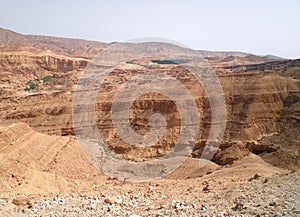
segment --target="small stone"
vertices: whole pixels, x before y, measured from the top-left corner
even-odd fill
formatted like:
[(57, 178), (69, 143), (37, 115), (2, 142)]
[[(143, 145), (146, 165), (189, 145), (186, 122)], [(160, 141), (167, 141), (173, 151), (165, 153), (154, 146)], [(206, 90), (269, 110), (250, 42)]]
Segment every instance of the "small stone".
[(207, 186), (203, 187), (202, 191), (207, 192), (208, 192), (212, 189), (208, 186), (210, 185), (205, 185)]
[(207, 207), (204, 205), (202, 205), (199, 209), (202, 211), (206, 211)]
[(257, 179), (261, 177), (259, 174), (255, 174), (253, 178), (256, 180)]
[(251, 181), (259, 179), (261, 176), (258, 174), (256, 174), (247, 181)]
[(123, 199), (121, 198), (117, 198), (115, 201), (115, 203), (119, 204), (123, 203)]
[(240, 211), (246, 208), (245, 207), (242, 203), (238, 203), (235, 205), (236, 206), (231, 209), (234, 211)]
[(112, 201), (110, 199), (106, 198), (105, 200), (104, 198), (104, 202), (107, 204), (112, 204)]
[(15, 198), (12, 201), (13, 204), (17, 206), (26, 206), (28, 208), (32, 208), (33, 206), (33, 202), (28, 198), (24, 196), (19, 196)]

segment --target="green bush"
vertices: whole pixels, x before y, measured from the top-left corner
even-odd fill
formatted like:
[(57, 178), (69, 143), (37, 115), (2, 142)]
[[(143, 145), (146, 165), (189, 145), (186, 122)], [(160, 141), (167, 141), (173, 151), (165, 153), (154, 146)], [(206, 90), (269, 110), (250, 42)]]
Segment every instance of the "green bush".
[(165, 59), (167, 60), (151, 60), (151, 62), (159, 64), (180, 64), (188, 62), (190, 60), (184, 59), (169, 59), (171, 60)]
[(53, 76), (48, 75), (46, 76), (41, 78), (37, 78), (33, 80), (28, 81), (26, 84), (26, 86), (24, 90), (25, 91), (29, 92), (30, 90), (34, 89), (38, 86), (39, 86), (42, 81), (44, 83), (50, 80)]
[(40, 79), (42, 82), (43, 80), (43, 84), (44, 83), (50, 80), (53, 76), (47, 75), (49, 76), (46, 76)]
[(33, 83), (37, 81), (34, 81), (30, 80), (30, 81), (26, 83), (26, 88), (24, 90), (28, 92), (33, 89), (37, 87), (38, 85), (37, 83)]

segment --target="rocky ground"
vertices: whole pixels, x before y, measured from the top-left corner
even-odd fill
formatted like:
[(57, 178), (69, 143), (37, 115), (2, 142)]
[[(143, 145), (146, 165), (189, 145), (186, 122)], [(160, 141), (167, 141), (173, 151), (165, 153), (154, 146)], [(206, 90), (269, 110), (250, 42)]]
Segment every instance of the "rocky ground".
[(124, 183), (114, 180), (104, 188), (95, 185), (92, 191), (77, 193), (61, 194), (43, 197), (29, 196), (29, 197), (14, 195), (2, 195), (0, 200), (1, 216), (129, 216), (133, 217), (142, 216), (300, 216), (300, 172), (294, 172), (267, 177), (256, 175), (241, 183), (237, 182), (234, 186), (234, 179), (230, 185), (217, 181), (201, 181), (201, 179), (183, 180), (176, 181), (172, 180), (164, 180), (148, 183), (142, 183), (136, 184), (128, 183)]
[(175, 171), (165, 178), (154, 181), (134, 183), (116, 180), (96, 171), (84, 158), (76, 141), (70, 137), (51, 136), (35, 132), (25, 124), (20, 123), (0, 128), (1, 141), (0, 166), (1, 181), (0, 186), (0, 216), (277, 216), (300, 216), (300, 204), (298, 199), (300, 195), (299, 181), (300, 173), (296, 172), (292, 173), (288, 170), (274, 166), (262, 160), (260, 156), (251, 153), (247, 156), (230, 164), (222, 166), (211, 162), (204, 167), (198, 168), (199, 162), (196, 158), (190, 158), (186, 161)]
[(96, 171), (86, 160), (82, 155), (78, 143), (71, 137), (65, 137), (51, 136), (35, 132), (25, 124), (20, 123), (0, 128), (1, 143), (0, 162), (1, 181), (0, 186), (0, 216), (277, 216), (300, 216), (300, 204), (298, 199), (300, 195), (300, 172), (294, 172), (274, 166), (262, 160), (260, 156), (251, 153), (247, 156), (230, 164), (222, 166), (211, 162), (204, 167), (199, 168), (199, 160), (195, 158), (189, 158), (175, 171), (162, 179), (146, 182), (133, 183), (110, 178)]

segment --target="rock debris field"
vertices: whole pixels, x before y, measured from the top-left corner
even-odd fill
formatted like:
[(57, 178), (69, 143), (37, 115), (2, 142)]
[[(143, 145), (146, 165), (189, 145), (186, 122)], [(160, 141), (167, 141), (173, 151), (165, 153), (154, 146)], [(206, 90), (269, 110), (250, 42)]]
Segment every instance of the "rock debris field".
[(110, 182), (109, 187), (95, 186), (93, 191), (52, 195), (44, 197), (38, 197), (15, 195), (2, 195), (0, 202), (1, 216), (115, 216), (126, 216), (130, 217), (147, 216), (300, 216), (300, 191), (299, 187), (300, 183), (300, 172), (291, 173), (275, 175), (272, 177), (254, 176), (247, 180), (232, 181), (232, 183), (219, 183), (218, 179), (207, 180), (203, 181), (199, 179), (173, 181), (175, 180), (165, 180), (148, 183), (137, 183), (139, 184), (126, 183), (114, 180)]

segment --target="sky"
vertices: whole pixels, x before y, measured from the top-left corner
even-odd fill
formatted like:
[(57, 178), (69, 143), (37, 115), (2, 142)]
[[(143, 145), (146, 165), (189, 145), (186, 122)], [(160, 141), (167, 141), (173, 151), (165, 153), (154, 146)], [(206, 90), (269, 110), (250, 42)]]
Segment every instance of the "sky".
[(119, 42), (146, 37), (154, 37), (170, 39), (186, 45), (191, 48), (201, 50), (224, 51), (240, 51), (263, 55), (270, 54), (288, 58), (300, 58), (300, 0), (250, 0), (246, 1), (238, 0), (85, 0), (53, 0), (49, 1), (33, 0), (9, 0), (0, 0), (1, 7), (0, 18), (0, 27), (24, 34), (31, 34), (55, 36), (73, 38), (79, 38), (104, 42)]

